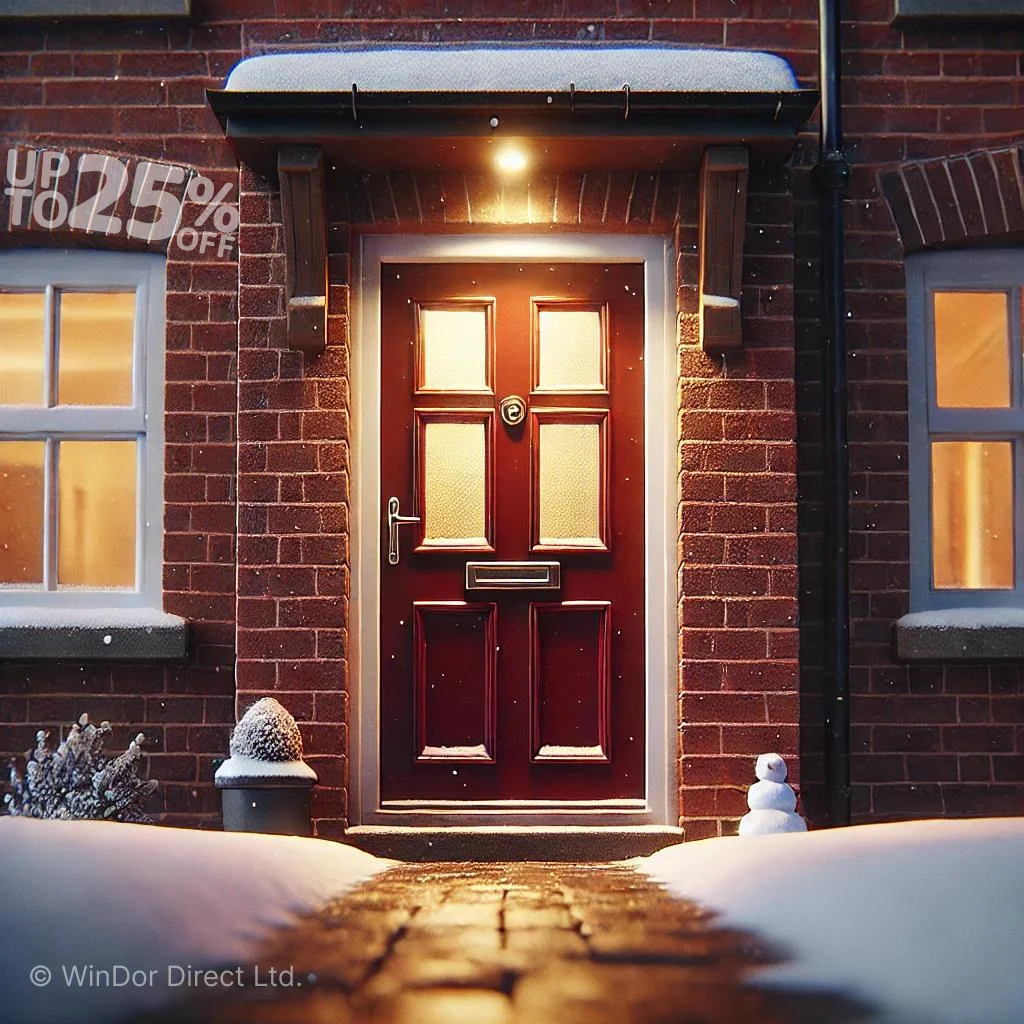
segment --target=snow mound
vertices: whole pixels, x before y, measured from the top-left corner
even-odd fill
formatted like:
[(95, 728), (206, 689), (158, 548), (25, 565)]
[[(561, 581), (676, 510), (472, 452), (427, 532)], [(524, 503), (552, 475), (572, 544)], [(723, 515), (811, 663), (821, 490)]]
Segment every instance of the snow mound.
[[(0, 932), (4, 937), (4, 953), (0, 960), (1, 1019), (8, 1023), (109, 1024), (122, 1014), (161, 1005), (191, 994), (171, 967), (203, 969), (253, 963), (268, 935), (391, 864), (343, 844), (306, 838), (247, 833), (225, 833), (98, 821), (51, 821), (0, 816)], [(117, 966), (146, 973), (153, 983), (114, 985), (76, 983), (75, 969), (110, 970)], [(29, 975), (41, 966), (51, 971), (52, 981), (40, 988)]]
[(718, 912), (726, 925), (754, 931), (793, 955), (788, 962), (765, 969), (761, 982), (841, 990), (878, 1007), (877, 1024), (1020, 1024), (1024, 1017), (1024, 818), (926, 821), (869, 825), (807, 833), (711, 839), (667, 848), (640, 862), (642, 868), (676, 894)]
[(294, 718), (275, 698), (266, 697), (259, 700), (246, 711), (233, 731), (230, 742), (230, 754), (270, 762), (298, 761), (302, 759), (303, 752), (301, 735)]

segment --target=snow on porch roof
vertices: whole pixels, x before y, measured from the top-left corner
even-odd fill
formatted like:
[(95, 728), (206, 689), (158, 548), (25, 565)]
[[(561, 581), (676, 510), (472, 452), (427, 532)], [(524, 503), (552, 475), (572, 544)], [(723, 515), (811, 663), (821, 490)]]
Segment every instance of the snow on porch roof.
[(514, 93), (615, 92), (625, 90), (641, 93), (783, 93), (800, 91), (790, 64), (779, 56), (755, 51), (707, 49), (667, 45), (581, 43), (560, 45), (496, 43), (477, 44), (362, 46), (331, 50), (258, 55), (244, 59), (229, 73), (223, 92), (322, 93), (326, 92), (393, 93)]

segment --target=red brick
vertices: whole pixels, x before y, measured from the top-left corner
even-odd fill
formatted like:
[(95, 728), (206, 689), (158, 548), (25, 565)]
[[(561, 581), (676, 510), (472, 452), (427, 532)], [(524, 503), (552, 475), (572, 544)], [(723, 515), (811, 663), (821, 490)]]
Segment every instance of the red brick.
[(935, 816), (943, 813), (943, 790), (937, 785), (916, 784), (918, 785), (877, 785), (872, 787), (872, 799), (874, 813), (883, 818), (902, 816), (925, 817)]
[(702, 693), (692, 694), (684, 692), (681, 699), (683, 722), (708, 723), (750, 723), (767, 721), (765, 701), (763, 696), (755, 693)]
[(198, 698), (192, 698), (161, 696), (147, 698), (145, 706), (145, 721), (157, 723), (176, 723), (187, 724), (203, 721), (203, 701)]
[(971, 753), (990, 752), (1012, 752), (1015, 748), (1014, 732), (1012, 726), (991, 726), (958, 725), (942, 727), (942, 747), (947, 751)]
[(240, 628), (238, 632), (238, 649), (240, 658), (273, 660), (278, 659), (310, 658), (314, 656), (315, 642), (313, 635), (307, 630), (295, 629), (244, 629)]
[(1003, 784), (999, 785), (985, 784), (983, 785), (951, 785), (943, 788), (944, 809), (947, 814), (955, 816), (1019, 816), (1024, 808), (1020, 786)]

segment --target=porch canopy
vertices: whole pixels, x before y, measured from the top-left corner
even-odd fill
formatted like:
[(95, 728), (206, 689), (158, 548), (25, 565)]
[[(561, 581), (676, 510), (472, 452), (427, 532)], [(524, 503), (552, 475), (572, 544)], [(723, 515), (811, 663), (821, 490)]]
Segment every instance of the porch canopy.
[(529, 147), (531, 170), (630, 169), (654, 170), (695, 164), (706, 146), (743, 144), (755, 158), (784, 159), (817, 101), (817, 92), (800, 89), (789, 63), (777, 56), (759, 52), (695, 48), (660, 44), (491, 44), (363, 45), (327, 50), (266, 54), (243, 59), (230, 73), (222, 89), (208, 91), (209, 101), (238, 157), (252, 166), (272, 169), (280, 146), (319, 145), (334, 162), (361, 170), (469, 170), (489, 167), (498, 146), (515, 142)]
[(490, 171), (510, 157), (531, 175), (571, 171), (656, 171), (700, 166), (700, 341), (707, 350), (737, 347), (740, 343), (740, 296), (748, 166), (751, 161), (780, 161), (788, 157), (800, 129), (817, 103), (817, 92), (800, 89), (790, 66), (780, 57), (764, 53), (656, 45), (502, 43), (461, 45), (367, 45), (312, 52), (288, 52), (248, 57), (233, 69), (222, 88), (207, 95), (239, 160), (280, 179), (286, 253), (289, 344), (313, 355), (324, 350), (327, 308), (325, 168), (360, 171)]

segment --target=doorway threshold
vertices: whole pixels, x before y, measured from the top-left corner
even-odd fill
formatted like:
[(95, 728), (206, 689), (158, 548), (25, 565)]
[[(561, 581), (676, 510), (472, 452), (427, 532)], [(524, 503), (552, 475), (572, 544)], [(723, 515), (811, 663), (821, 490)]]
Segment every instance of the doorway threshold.
[(607, 862), (647, 855), (684, 840), (682, 828), (661, 825), (611, 826), (518, 826), (418, 827), (379, 825), (363, 825), (349, 828), (344, 835), (345, 842), (374, 855), (401, 861), (423, 862), (461, 861), (500, 862), (504, 861)]

